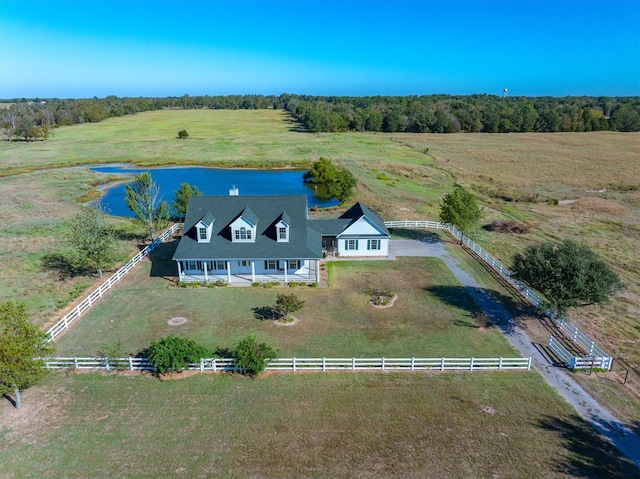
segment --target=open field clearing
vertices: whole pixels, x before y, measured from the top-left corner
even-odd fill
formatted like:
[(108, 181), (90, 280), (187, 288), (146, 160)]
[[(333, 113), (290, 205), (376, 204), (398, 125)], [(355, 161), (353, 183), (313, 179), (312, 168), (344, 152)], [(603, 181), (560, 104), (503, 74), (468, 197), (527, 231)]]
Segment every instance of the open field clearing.
[[(111, 344), (121, 344), (121, 355), (136, 354), (155, 340), (170, 334), (188, 336), (213, 351), (216, 347), (231, 348), (250, 333), (279, 349), (279, 357), (470, 357), (517, 357), (500, 332), (476, 320), (477, 306), (441, 261), (430, 258), (406, 258), (395, 261), (360, 261), (331, 263), (330, 288), (290, 287), (264, 288), (178, 288), (162, 277), (150, 276), (150, 270), (163, 272), (170, 263), (158, 257), (164, 254), (161, 249), (154, 257), (153, 266), (145, 261), (126, 277), (121, 285), (58, 340), (58, 355), (75, 356), (93, 356)], [(295, 313), (298, 323), (287, 326), (261, 319), (275, 303), (277, 294), (293, 293), (306, 302), (304, 308)], [(369, 290), (382, 287), (391, 288), (398, 297), (392, 308), (380, 309), (371, 307)], [(187, 323), (172, 327), (166, 322), (174, 317), (186, 317)], [(163, 245), (165, 258), (170, 258), (170, 245)]]
[[(603, 308), (588, 307), (572, 313), (572, 321), (631, 371), (626, 387), (607, 375), (575, 375), (591, 393), (622, 419), (636, 425), (640, 416), (640, 204), (640, 134), (598, 132), (583, 134), (426, 135), (357, 133), (311, 134), (298, 132), (283, 112), (270, 110), (226, 111), (160, 111), (58, 129), (48, 142), (0, 142), (0, 256), (4, 263), (0, 277), (0, 300), (19, 298), (26, 300), (38, 323), (43, 324), (94, 278), (62, 276), (58, 270), (43, 267), (43, 257), (57, 254), (62, 246), (63, 220), (75, 214), (81, 202), (95, 194), (90, 185), (105, 178), (81, 168), (34, 171), (42, 168), (130, 161), (145, 165), (191, 164), (234, 167), (277, 167), (309, 165), (322, 155), (350, 169), (358, 179), (357, 197), (386, 219), (437, 219), (440, 198), (457, 182), (477, 193), (484, 207), (482, 225), (497, 219), (513, 219), (533, 227), (526, 235), (491, 233), (479, 227), (469, 235), (492, 254), (508, 264), (513, 254), (533, 242), (571, 238), (586, 242), (619, 272), (628, 287)], [(453, 321), (460, 320), (449, 337), (446, 329), (405, 322), (375, 311), (375, 324), (349, 324), (346, 312), (366, 310), (359, 280), (351, 285), (336, 272), (337, 285), (356, 288), (356, 292), (331, 303), (330, 310), (340, 318), (342, 329), (328, 330), (321, 319), (327, 304), (310, 298), (328, 294), (319, 289), (245, 290), (253, 298), (244, 307), (233, 290), (172, 289), (162, 275), (175, 274), (174, 269), (149, 278), (149, 269), (140, 271), (150, 281), (161, 281), (161, 293), (150, 296), (166, 311), (160, 322), (143, 313), (129, 318), (127, 304), (141, 309), (134, 289), (122, 287), (111, 293), (123, 302), (113, 323), (100, 332), (101, 319), (113, 319), (102, 305), (78, 323), (60, 343), (61, 351), (71, 352), (80, 343), (79, 330), (91, 331), (83, 349), (89, 354), (120, 338), (127, 353), (147, 344), (150, 337), (178, 330), (165, 324), (171, 316), (185, 316), (186, 303), (193, 311), (193, 320), (182, 326), (186, 332), (196, 325), (207, 345), (225, 347), (254, 330), (261, 339), (274, 339), (281, 352), (314, 351), (327, 355), (349, 344), (353, 355), (361, 351), (411, 351), (415, 348), (455, 346), (456, 337), (480, 341), (486, 350), (496, 347), (491, 330), (481, 333), (473, 326), (471, 306), (454, 302), (446, 293), (429, 307)], [(273, 305), (277, 291), (300, 293), (309, 302), (299, 314), (301, 322), (292, 327), (279, 327), (255, 319), (250, 308)], [(121, 224), (123, 251), (135, 251), (139, 239), (125, 224)], [(391, 309), (414, 318), (425, 318), (415, 304), (399, 303)], [(230, 310), (234, 323), (227, 330), (216, 320), (217, 304)], [(545, 343), (549, 334), (532, 320), (528, 329), (534, 340)], [(305, 327), (312, 337), (327, 338), (305, 341), (297, 338)], [(481, 269), (469, 258), (468, 270), (483, 277)], [(174, 138), (183, 127), (191, 136), (185, 142)], [(424, 302), (429, 294), (405, 289)], [(129, 338), (122, 323), (126, 318), (133, 333)], [(173, 309), (165, 295), (175, 302), (190, 298)], [(449, 285), (434, 265), (434, 274)], [(416, 266), (408, 265), (410, 279)], [(216, 305), (200, 298), (215, 298)]]
[(253, 380), (229, 374), (179, 375), (183, 379), (158, 381), (150, 377), (91, 374), (55, 374), (24, 394), (23, 409), (16, 411), (3, 402), (0, 417), (0, 450), (1, 476), (6, 479), (76, 477), (299, 477), (534, 478), (635, 478), (639, 473), (550, 389), (536, 373), (387, 374), (383, 373), (276, 374)]

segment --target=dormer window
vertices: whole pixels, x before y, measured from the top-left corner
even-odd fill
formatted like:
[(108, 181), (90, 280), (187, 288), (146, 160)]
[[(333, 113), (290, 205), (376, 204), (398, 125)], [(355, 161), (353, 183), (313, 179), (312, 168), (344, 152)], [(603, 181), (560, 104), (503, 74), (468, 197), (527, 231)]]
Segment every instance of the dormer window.
[(252, 232), (251, 230), (244, 227), (242, 227), (238, 230), (235, 230), (235, 239), (238, 240), (252, 240)]
[(209, 211), (195, 226), (196, 236), (198, 243), (206, 243), (210, 242), (212, 234), (213, 228), (213, 224), (215, 220)]
[(276, 238), (277, 242), (289, 242), (289, 229), (291, 222), (290, 218), (287, 214), (283, 212), (280, 216), (275, 226), (276, 231)]
[(255, 242), (257, 224), (258, 220), (255, 214), (249, 208), (245, 208), (239, 216), (230, 224), (232, 242)]

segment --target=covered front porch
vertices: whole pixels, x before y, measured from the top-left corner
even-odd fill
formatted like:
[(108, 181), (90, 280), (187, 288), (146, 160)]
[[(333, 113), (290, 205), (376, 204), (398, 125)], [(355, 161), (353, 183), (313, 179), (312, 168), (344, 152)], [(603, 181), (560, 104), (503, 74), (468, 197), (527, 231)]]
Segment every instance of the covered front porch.
[[(257, 282), (279, 282), (283, 283), (298, 282), (315, 283), (319, 282), (319, 260), (315, 259), (307, 260), (242, 260), (214, 261), (208, 260), (186, 261), (176, 261), (178, 270), (179, 282), (195, 282), (212, 283), (220, 281), (233, 285), (250, 285)], [(262, 266), (262, 265), (274, 267), (270, 269)]]

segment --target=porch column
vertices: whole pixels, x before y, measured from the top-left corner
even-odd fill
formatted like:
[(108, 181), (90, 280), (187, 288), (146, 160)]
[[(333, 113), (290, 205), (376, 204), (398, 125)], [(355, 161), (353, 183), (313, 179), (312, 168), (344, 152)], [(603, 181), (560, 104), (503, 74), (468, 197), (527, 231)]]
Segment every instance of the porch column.
[(228, 261), (226, 262), (227, 270), (227, 281), (230, 285), (231, 281), (230, 264), (230, 262)]
[(315, 260), (316, 270), (316, 283), (318, 283), (319, 285), (320, 279), (320, 267), (319, 269), (320, 264), (320, 260)]
[(203, 261), (204, 270), (205, 282), (208, 282), (208, 276), (207, 265), (208, 261)]
[(287, 273), (288, 267), (288, 260), (284, 260), (284, 282), (287, 283), (288, 281), (288, 277)]
[(176, 261), (178, 269), (178, 273), (179, 281), (180, 281), (184, 278), (182, 278), (181, 261), (178, 260)]
[(255, 278), (255, 263), (252, 259), (251, 262), (251, 269), (252, 279), (252, 283), (255, 283), (256, 279)]

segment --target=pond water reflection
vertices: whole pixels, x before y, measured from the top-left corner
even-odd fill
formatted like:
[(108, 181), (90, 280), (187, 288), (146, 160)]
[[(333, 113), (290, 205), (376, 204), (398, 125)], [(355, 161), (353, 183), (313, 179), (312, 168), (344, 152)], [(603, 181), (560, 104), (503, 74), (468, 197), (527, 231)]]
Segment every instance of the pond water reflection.
[[(328, 199), (317, 196), (314, 187), (303, 183), (304, 170), (263, 170), (225, 169), (194, 167), (148, 168), (131, 168), (124, 166), (105, 166), (103, 167), (92, 167), (91, 171), (121, 175), (135, 175), (146, 171), (150, 172), (154, 182), (159, 186), (163, 199), (169, 203), (173, 201), (175, 191), (179, 188), (181, 183), (187, 183), (198, 187), (204, 195), (229, 195), (229, 189), (233, 186), (238, 187), (240, 195), (282, 195), (307, 194), (309, 207), (316, 206), (320, 208), (338, 205), (338, 201), (334, 199)], [(133, 215), (124, 202), (124, 185), (120, 184), (109, 189), (102, 199), (102, 204), (109, 213), (115, 216), (132, 217)]]

